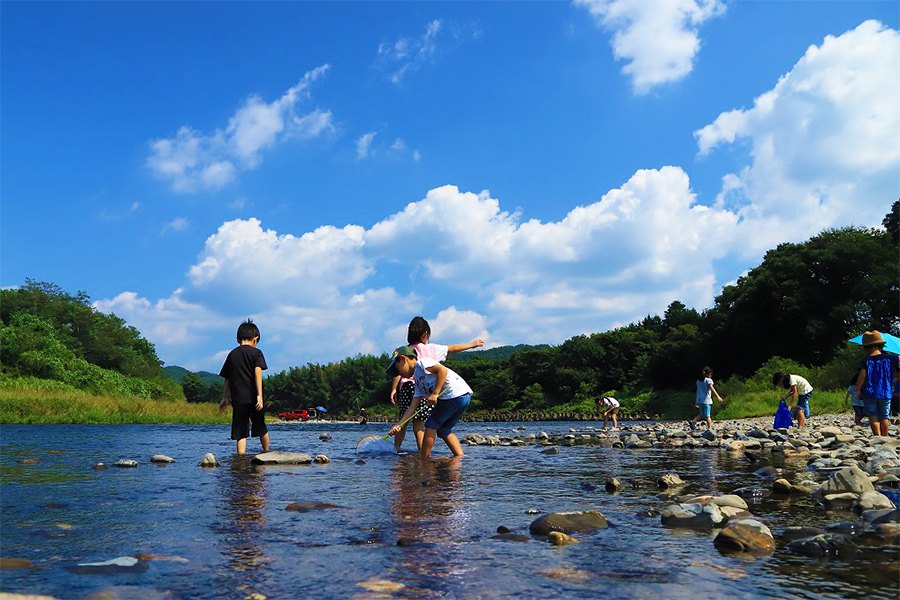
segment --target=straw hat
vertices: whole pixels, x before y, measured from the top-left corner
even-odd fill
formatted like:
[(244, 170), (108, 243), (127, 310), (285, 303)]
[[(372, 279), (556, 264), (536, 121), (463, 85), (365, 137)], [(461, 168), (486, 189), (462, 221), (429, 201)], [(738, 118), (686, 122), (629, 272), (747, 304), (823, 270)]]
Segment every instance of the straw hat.
[(882, 338), (881, 334), (876, 330), (869, 332), (865, 332), (862, 337), (862, 345), (865, 346), (885, 345), (886, 343)]

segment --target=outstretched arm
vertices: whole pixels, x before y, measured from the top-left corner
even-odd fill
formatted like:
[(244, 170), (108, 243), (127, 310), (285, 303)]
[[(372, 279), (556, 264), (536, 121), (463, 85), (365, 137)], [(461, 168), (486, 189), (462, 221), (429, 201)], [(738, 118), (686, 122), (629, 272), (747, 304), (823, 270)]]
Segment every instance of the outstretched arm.
[(477, 339), (473, 341), (465, 344), (457, 344), (448, 346), (448, 353), (455, 353), (467, 350), (474, 348), (483, 346), (484, 344), (483, 340)]

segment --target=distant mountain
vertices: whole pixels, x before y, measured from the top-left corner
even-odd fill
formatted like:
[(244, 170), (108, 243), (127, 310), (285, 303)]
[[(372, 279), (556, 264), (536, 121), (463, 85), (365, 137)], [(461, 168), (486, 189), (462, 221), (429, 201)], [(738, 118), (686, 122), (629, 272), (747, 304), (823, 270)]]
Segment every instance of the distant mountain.
[[(163, 368), (166, 376), (180, 384), (182, 383), (185, 376), (192, 371), (190, 371), (180, 366), (167, 366)], [(196, 373), (203, 382), (208, 385), (222, 385), (223, 379), (216, 374), (205, 371), (198, 371)]]
[(503, 346), (486, 350), (473, 350), (456, 353), (451, 355), (453, 360), (466, 361), (475, 359), (490, 360), (504, 360), (519, 352), (530, 350), (543, 350), (551, 347), (546, 344), (534, 345), (520, 344), (513, 346)]

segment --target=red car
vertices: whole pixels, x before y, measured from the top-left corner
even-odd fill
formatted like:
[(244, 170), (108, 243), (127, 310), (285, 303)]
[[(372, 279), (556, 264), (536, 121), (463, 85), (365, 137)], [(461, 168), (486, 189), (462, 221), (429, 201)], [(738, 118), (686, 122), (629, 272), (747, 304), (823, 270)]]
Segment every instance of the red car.
[(281, 413), (278, 415), (280, 420), (286, 421), (295, 420), (308, 420), (309, 418), (308, 411), (299, 409), (297, 410), (293, 410)]

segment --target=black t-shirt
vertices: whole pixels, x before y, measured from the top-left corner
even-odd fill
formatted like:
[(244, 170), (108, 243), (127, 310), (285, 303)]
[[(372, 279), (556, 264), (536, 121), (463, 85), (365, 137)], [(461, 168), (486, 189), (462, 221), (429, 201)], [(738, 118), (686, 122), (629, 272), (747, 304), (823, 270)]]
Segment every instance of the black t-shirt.
[(232, 350), (229, 354), (219, 374), (222, 377), (228, 379), (232, 405), (247, 404), (255, 404), (257, 395), (255, 379), (255, 368), (260, 367), (262, 371), (268, 369), (262, 351), (250, 345), (241, 345)]

